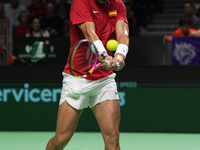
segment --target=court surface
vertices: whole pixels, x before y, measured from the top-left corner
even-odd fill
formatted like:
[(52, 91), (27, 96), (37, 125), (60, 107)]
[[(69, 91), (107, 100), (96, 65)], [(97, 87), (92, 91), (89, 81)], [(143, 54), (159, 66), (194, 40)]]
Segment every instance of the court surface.
[[(151, 133), (120, 133), (120, 139), (121, 149), (124, 150), (200, 150), (200, 134), (185, 134)], [(0, 150), (44, 150), (47, 142), (54, 134), (54, 132), (0, 132)], [(64, 150), (104, 150), (104, 146), (102, 138), (99, 132), (92, 133), (94, 132), (76, 132), (68, 145)]]

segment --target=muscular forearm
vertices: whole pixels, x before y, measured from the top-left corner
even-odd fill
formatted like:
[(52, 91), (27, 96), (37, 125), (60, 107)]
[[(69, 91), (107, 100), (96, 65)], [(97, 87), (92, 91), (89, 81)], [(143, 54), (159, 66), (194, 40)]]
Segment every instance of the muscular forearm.
[(117, 40), (119, 44), (124, 44), (128, 46), (129, 46), (129, 29), (128, 24), (121, 20), (119, 20), (116, 24), (116, 30)]
[(123, 60), (122, 59), (124, 60), (126, 57), (127, 51), (128, 53), (129, 39), (129, 28), (127, 23), (122, 20), (119, 20), (116, 24), (116, 30), (117, 40), (119, 44), (115, 54), (116, 58), (115, 56), (115, 59)]
[[(121, 33), (117, 38), (118, 43), (120, 44), (124, 44), (128, 46), (129, 46), (129, 35), (127, 30), (125, 29), (123, 29)], [(123, 32), (123, 30), (124, 30), (124, 31)]]
[(85, 22), (83, 23), (78, 25), (81, 30), (82, 31), (85, 38), (90, 40), (94, 42), (94, 41), (99, 40), (99, 39), (95, 32), (95, 27), (93, 22)]
[(121, 70), (125, 65), (125, 63), (124, 59), (126, 58), (126, 54), (128, 53), (129, 39), (129, 31), (128, 24), (123, 21), (124, 20), (119, 20), (116, 24), (116, 30), (117, 40), (119, 44), (115, 53), (114, 62), (116, 62), (117, 70)]
[(99, 54), (103, 54), (106, 53), (106, 49), (104, 48), (103, 44), (99, 39), (95, 31), (95, 26), (93, 22), (85, 22), (83, 23), (78, 25), (82, 32), (85, 38), (90, 40), (95, 43), (93, 44), (97, 47)]

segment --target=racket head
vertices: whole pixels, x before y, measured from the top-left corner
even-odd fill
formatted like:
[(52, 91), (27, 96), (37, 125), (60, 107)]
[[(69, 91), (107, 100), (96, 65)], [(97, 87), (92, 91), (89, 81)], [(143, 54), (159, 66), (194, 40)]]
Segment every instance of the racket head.
[[(97, 61), (101, 59), (101, 56), (100, 58), (96, 47), (93, 43), (93, 42), (87, 39), (83, 39), (79, 41), (73, 46), (72, 51), (70, 55), (69, 64), (70, 71), (72, 75), (78, 78), (85, 78), (91, 74), (94, 70), (103, 65), (103, 63), (101, 62), (97, 63), (99, 62)], [(73, 66), (74, 66), (75, 57), (77, 50), (78, 52), (79, 47), (87, 45), (88, 43), (88, 48), (85, 47), (86, 51), (87, 52), (85, 57), (88, 57), (88, 68), (86, 72), (80, 75), (80, 74), (75, 71)], [(82, 57), (84, 57), (83, 55)]]

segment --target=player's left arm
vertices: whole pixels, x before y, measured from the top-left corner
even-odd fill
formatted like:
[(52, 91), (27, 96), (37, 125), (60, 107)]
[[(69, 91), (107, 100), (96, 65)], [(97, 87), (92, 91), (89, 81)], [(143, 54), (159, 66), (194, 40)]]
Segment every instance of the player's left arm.
[(127, 52), (128, 54), (129, 38), (129, 27), (127, 23), (123, 20), (118, 20), (116, 23), (116, 30), (117, 42), (119, 43), (113, 60), (120, 65), (119, 69), (116, 65), (116, 70), (118, 70), (118, 71), (122, 69), (125, 65), (125, 61), (124, 61), (126, 57)]

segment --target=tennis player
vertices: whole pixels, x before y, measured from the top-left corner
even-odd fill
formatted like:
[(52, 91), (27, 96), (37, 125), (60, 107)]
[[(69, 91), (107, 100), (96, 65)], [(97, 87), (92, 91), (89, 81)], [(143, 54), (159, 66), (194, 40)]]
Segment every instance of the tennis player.
[[(108, 66), (99, 68), (86, 78), (77, 78), (71, 75), (69, 68), (69, 57), (63, 72), (63, 84), (57, 119), (56, 135), (50, 139), (45, 150), (63, 150), (70, 140), (76, 129), (79, 118), (85, 108), (90, 107), (93, 111), (101, 130), (105, 145), (105, 150), (120, 150), (119, 139), (120, 108), (119, 98), (113, 70), (121, 70), (125, 65), (125, 59), (128, 52), (129, 40), (129, 27), (126, 15), (126, 9), (122, 0), (73, 0), (70, 12), (70, 18), (71, 22), (70, 27), (70, 40), (71, 44), (70, 51), (71, 52), (74, 45), (81, 39), (89, 39), (94, 43), (98, 50), (99, 54), (104, 55), (105, 59), (111, 62)], [(75, 65), (74, 71), (81, 74), (87, 65), (88, 64), (84, 64), (84, 53), (80, 51), (80, 61), (73, 62)], [(109, 39), (116, 39), (119, 44), (113, 57), (111, 50), (110, 52), (104, 47)]]

